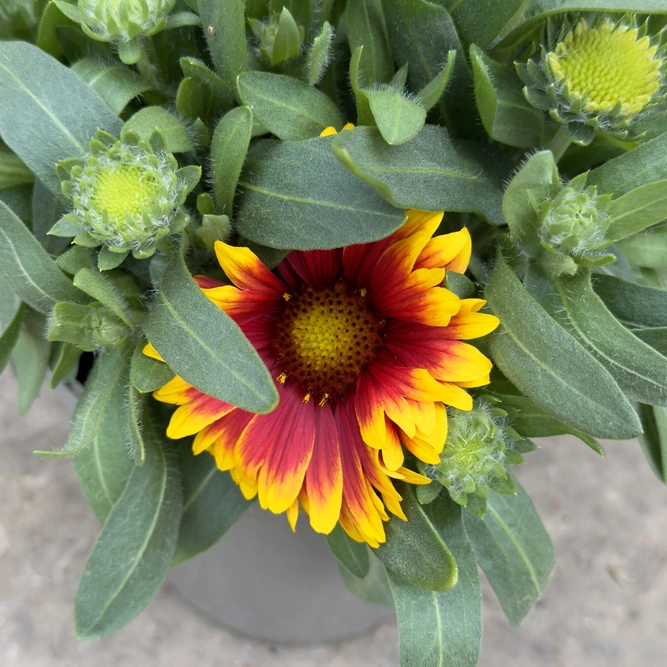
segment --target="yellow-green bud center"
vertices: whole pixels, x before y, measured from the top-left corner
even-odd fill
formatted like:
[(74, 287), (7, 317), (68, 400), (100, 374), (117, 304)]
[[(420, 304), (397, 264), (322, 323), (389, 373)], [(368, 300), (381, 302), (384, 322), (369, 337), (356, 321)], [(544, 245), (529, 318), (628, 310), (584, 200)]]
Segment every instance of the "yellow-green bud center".
[(636, 115), (643, 110), (660, 87), (661, 71), (661, 59), (656, 57), (657, 47), (651, 46), (649, 37), (638, 37), (638, 29), (614, 24), (608, 19), (596, 27), (591, 27), (582, 19), (547, 56), (547, 62), (556, 80), (566, 85), (571, 99), (585, 99), (584, 110), (590, 113), (610, 112), (620, 105), (620, 113), (627, 117)]
[(122, 164), (117, 166), (110, 166), (100, 172), (96, 179), (90, 205), (99, 211), (105, 211), (112, 223), (124, 221), (127, 213), (134, 218), (141, 218), (144, 213), (150, 210), (151, 202), (162, 193), (162, 187), (155, 175), (139, 166)]

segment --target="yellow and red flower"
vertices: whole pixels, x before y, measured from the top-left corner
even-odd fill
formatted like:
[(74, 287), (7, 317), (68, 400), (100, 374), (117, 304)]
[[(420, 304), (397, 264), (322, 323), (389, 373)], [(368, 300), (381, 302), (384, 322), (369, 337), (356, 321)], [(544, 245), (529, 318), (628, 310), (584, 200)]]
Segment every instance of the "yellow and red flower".
[[(409, 210), (407, 223), (392, 235), (378, 242), (325, 251), (291, 252), (273, 274), (249, 249), (216, 242), (216, 255), (231, 285), (200, 277), (197, 282), (208, 297), (234, 319), (257, 350), (274, 377), (280, 398), (278, 406), (271, 414), (252, 414), (205, 394), (177, 376), (154, 394), (156, 399), (179, 406), (173, 414), (166, 434), (173, 439), (194, 435), (193, 453), (211, 452), (221, 470), (228, 470), (247, 498), (258, 497), (261, 506), (275, 513), (285, 512), (294, 529), (301, 505), (316, 532), (330, 533), (339, 521), (350, 537), (374, 547), (385, 541), (384, 523), (390, 513), (405, 519), (392, 478), (419, 485), (430, 481), (404, 466), (404, 448), (426, 463), (438, 463), (447, 433), (446, 405), (469, 411), (473, 401), (465, 389), (488, 384), (491, 362), (466, 340), (486, 335), (499, 324), (496, 317), (478, 312), (485, 302), (478, 299), (460, 299), (442, 286), (446, 270), (464, 272), (470, 259), (471, 243), (467, 229), (433, 238), (444, 214)], [(157, 352), (149, 345), (144, 352), (159, 359)]]

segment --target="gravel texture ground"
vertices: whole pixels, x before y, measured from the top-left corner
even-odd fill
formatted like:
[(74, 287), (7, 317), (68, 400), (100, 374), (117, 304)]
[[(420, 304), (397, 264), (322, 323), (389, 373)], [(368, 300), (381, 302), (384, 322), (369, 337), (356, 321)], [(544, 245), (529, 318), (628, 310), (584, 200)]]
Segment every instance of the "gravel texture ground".
[[(80, 493), (70, 461), (46, 462), (33, 457), (32, 450), (53, 448), (64, 442), (68, 427), (68, 410), (55, 393), (45, 390), (26, 417), (16, 416), (15, 381), (7, 371), (0, 379), (0, 667), (397, 667), (398, 637), (394, 623), (386, 623), (363, 637), (337, 644), (295, 647), (262, 643), (230, 632), (199, 615), (168, 583), (143, 615), (114, 636), (93, 643), (77, 643), (72, 632), (73, 601), (78, 578), (99, 528)], [(578, 441), (568, 437), (547, 439), (517, 473), (534, 501), (554, 541), (559, 567), (546, 593), (520, 631), (509, 628), (489, 586), (484, 586), (485, 624), (481, 667), (658, 667), (667, 666), (667, 489), (652, 475), (635, 442), (608, 442), (608, 457), (604, 461)]]

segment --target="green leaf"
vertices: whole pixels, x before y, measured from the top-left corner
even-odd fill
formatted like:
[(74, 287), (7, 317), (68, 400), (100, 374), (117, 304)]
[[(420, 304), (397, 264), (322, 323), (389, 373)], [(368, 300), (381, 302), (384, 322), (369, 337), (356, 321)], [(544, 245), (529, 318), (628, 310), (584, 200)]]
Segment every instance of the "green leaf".
[[(416, 94), (416, 100), (428, 111), (436, 105), (444, 93), (449, 82), (456, 62), (456, 51), (450, 50), (447, 55), (447, 61), (445, 65), (437, 75)], [(405, 67), (407, 72), (407, 64)]]
[(86, 300), (83, 294), (75, 288), (19, 218), (0, 200), (0, 271), (16, 294), (24, 301), (37, 310), (48, 315), (57, 301), (69, 301), (80, 303)]
[(57, 29), (61, 26), (67, 26), (78, 29), (77, 24), (64, 15), (53, 1), (50, 0), (44, 9), (39, 23), (36, 44), (40, 49), (55, 58), (59, 58), (63, 54), (63, 50), (57, 37)]
[(376, 83), (387, 83), (394, 74), (389, 37), (381, 0), (358, 0), (348, 4), (346, 14), (346, 30), (351, 53), (362, 45), (363, 49), (360, 64), (360, 70), (364, 85), (369, 86)]
[(468, 540), (462, 518), (462, 508), (444, 495), (431, 504), (427, 510), (440, 534), (450, 547), (457, 563), (459, 574), (458, 584), (451, 590), (437, 592), (425, 590), (408, 582), (392, 572), (388, 572), (389, 581), (396, 608), (400, 643), (400, 664), (412, 667), (429, 667), (437, 665), (451, 667), (475, 667), (479, 658), (482, 632), (482, 597), (475, 556)]
[(33, 453), (45, 459), (58, 459), (77, 454), (89, 446), (97, 434), (102, 424), (104, 412), (112, 394), (118, 385), (123, 385), (127, 378), (127, 370), (129, 359), (128, 351), (113, 348), (106, 350), (97, 357), (92, 370), (86, 382), (83, 393), (76, 407), (71, 421), (69, 438), (60, 450), (43, 451), (39, 450)]
[(569, 321), (576, 333), (608, 370), (625, 393), (627, 397), (643, 403), (654, 405), (667, 406), (667, 359), (634, 335), (615, 318), (592, 288), (590, 273), (582, 269), (575, 276), (558, 278), (555, 283), (559, 293)]
[(333, 126), (339, 129), (343, 126), (344, 120), (336, 105), (328, 96), (304, 82), (288, 76), (266, 72), (247, 72), (238, 78), (238, 90), (242, 103), (251, 108), (256, 120), (272, 133), (282, 140), (291, 141), (307, 139), (318, 136), (326, 127)]
[(553, 197), (562, 186), (552, 151), (541, 151), (531, 156), (509, 183), (503, 197), (502, 209), (514, 241), (518, 243), (525, 252), (531, 256), (537, 256), (543, 252), (538, 233), (541, 222), (541, 206), (544, 201)]
[(206, 452), (195, 457), (189, 444), (184, 443), (178, 446), (178, 460), (183, 482), (183, 509), (176, 548), (171, 564), (173, 566), (193, 557), (217, 543), (252, 503), (245, 499), (228, 472), (222, 472), (217, 468), (214, 457)]
[(214, 132), (211, 147), (211, 166), (213, 190), (219, 212), (231, 215), (235, 195), (240, 175), (250, 143), (253, 120), (253, 113), (248, 107), (242, 106), (229, 111), (219, 122)]
[(62, 201), (50, 190), (38, 180), (34, 183), (32, 203), (32, 233), (50, 255), (60, 255), (70, 244), (70, 239), (62, 238), (47, 234), (53, 226), (67, 211)]
[(628, 326), (640, 328), (646, 328), (667, 327), (667, 291), (638, 285), (613, 276), (596, 274), (593, 283), (593, 288), (616, 318)]
[(46, 319), (42, 314), (29, 308), (23, 317), (21, 332), (12, 352), (11, 359), (12, 366), (18, 382), (18, 395), (17, 402), (19, 415), (25, 415), (33, 404), (39, 393), (47, 373), (50, 355), (50, 344), (44, 337), (44, 332), (46, 328)]
[(131, 328), (135, 328), (135, 323), (133, 319), (127, 303), (124, 297), (104, 275), (92, 269), (86, 268), (81, 268), (74, 277), (73, 282), (74, 286), (86, 293), (105, 306), (126, 324)]
[(22, 303), (11, 320), (3, 330), (0, 336), (0, 374), (4, 370), (18, 341), (23, 325), (23, 320), (27, 311), (27, 307)]
[(130, 381), (127, 387), (126, 410), (126, 417), (125, 421), (128, 438), (128, 454), (131, 459), (138, 466), (145, 464), (146, 452), (146, 448), (143, 430), (144, 417), (146, 402), (145, 396), (139, 393)]
[(667, 152), (667, 132), (658, 137), (641, 144), (635, 148), (591, 171), (588, 176), (587, 186), (595, 185), (601, 193), (610, 193), (615, 197), (620, 197), (644, 185), (667, 179), (667, 161), (663, 158)]
[(667, 219), (667, 180), (661, 180), (639, 187), (612, 201), (609, 213), (611, 221), (609, 228), (604, 238), (604, 245), (610, 245), (614, 242), (632, 235), (666, 219)]
[(301, 35), (297, 24), (288, 8), (283, 6), (278, 19), (278, 27), (271, 51), (271, 65), (274, 67), (298, 56), (300, 52), (301, 42)]
[(506, 43), (511, 46), (524, 41), (526, 36), (534, 30), (536, 24), (543, 23), (546, 17), (555, 14), (584, 11), (591, 12), (611, 12), (640, 14), (645, 13), (667, 13), (663, 0), (528, 0), (523, 11), (518, 11), (502, 30), (496, 41), (503, 39), (503, 47)]
[(137, 346), (134, 351), (131, 362), (130, 379), (132, 385), (141, 393), (150, 393), (158, 389), (174, 378), (174, 374), (167, 364), (163, 363), (144, 355), (142, 351), (145, 346), (145, 341), (141, 341)]
[(18, 217), (25, 225), (30, 226), (31, 222), (32, 213), (31, 192), (34, 187), (28, 184), (4, 189), (0, 191), (0, 202), (4, 202)]
[(342, 579), (349, 591), (358, 598), (364, 601), (376, 604), (387, 605), (392, 605), (393, 601), (387, 577), (387, 571), (381, 562), (371, 554), (369, 560), (369, 573), (363, 578), (359, 578), (350, 572), (348, 568), (339, 563), (339, 568)]
[(33, 45), (22, 42), (0, 42), (0, 87), (4, 103), (0, 108), (0, 134), (5, 142), (46, 186), (56, 194), (60, 194), (60, 183), (53, 166), (59, 161), (71, 157), (79, 157), (87, 153), (89, 141), (99, 128), (116, 135), (120, 130), (121, 122), (100, 97), (69, 69)]
[(187, 269), (180, 252), (176, 250), (161, 278), (145, 328), (147, 338), (176, 374), (206, 394), (253, 412), (268, 413), (277, 405), (278, 395), (270, 375), (255, 350), (232, 319), (206, 297), (195, 283)]
[(121, 427), (126, 417), (126, 388), (120, 383), (116, 384), (104, 409), (104, 414), (101, 425), (90, 445), (74, 458), (74, 465), (82, 492), (99, 522), (104, 524), (113, 507), (120, 497), (130, 474), (134, 466), (127, 454), (126, 448), (125, 435)]
[[(385, 237), (400, 227), (405, 219), (405, 212), (390, 206), (368, 185), (358, 180), (339, 165), (331, 151), (333, 136), (297, 142), (257, 141), (251, 146), (239, 184), (244, 189), (236, 221), (237, 230), (246, 238), (268, 247), (300, 250), (334, 248), (356, 243), (371, 242)], [(386, 145), (378, 134), (378, 141)], [(340, 134), (353, 134), (348, 131)]]
[(501, 209), (503, 182), (511, 168), (503, 157), (486, 147), (468, 142), (453, 142), (444, 127), (426, 125), (413, 140), (401, 146), (388, 146), (375, 128), (362, 128), (340, 133), (334, 140), (334, 154), (346, 169), (374, 186), (382, 196), (397, 207), (436, 211), (440, 210), (476, 212), (494, 224), (505, 224)]
[(662, 407), (654, 407), (647, 405), (639, 405), (638, 409), (644, 431), (638, 438), (648, 462), (655, 474), (663, 483), (667, 484), (667, 410)]
[(4, 190), (10, 188), (22, 185), (27, 185), (34, 182), (34, 175), (13, 152), (5, 148), (0, 145), (0, 190)]
[(478, 133), (477, 125), (478, 121), (470, 92), (472, 81), (462, 46), (452, 19), (444, 8), (426, 0), (384, 0), (383, 4), (388, 28), (389, 40), (395, 61), (398, 66), (409, 65), (408, 80), (411, 90), (420, 90), (435, 78), (442, 68), (451, 50), (455, 51), (461, 56), (456, 58), (453, 71), (450, 92), (439, 107), (449, 127), (462, 135), (474, 135)]
[(53, 345), (50, 360), (50, 366), (52, 371), (50, 383), (51, 389), (55, 389), (62, 381), (73, 381), (78, 371), (78, 363), (82, 353), (80, 349), (74, 345), (63, 342)]
[(163, 107), (151, 106), (142, 109), (136, 113), (124, 124), (123, 131), (134, 131), (143, 139), (148, 141), (155, 130), (159, 130), (164, 140), (166, 150), (171, 153), (192, 152), (194, 148), (188, 128), (184, 125), (173, 115)]
[(245, 0), (198, 0), (198, 7), (202, 25), (215, 67), (221, 78), (230, 90), (236, 91), (237, 77), (247, 69), (247, 60), (245, 26)]
[[(542, 144), (544, 128), (544, 113), (527, 102), (522, 92), (523, 85), (514, 70), (491, 59), (479, 48), (473, 44), (470, 48), (476, 102), (482, 121), (487, 132), (496, 141), (521, 148), (530, 148)], [(484, 12), (489, 15), (496, 12)]]
[(616, 247), (630, 264), (634, 266), (655, 269), (662, 269), (667, 268), (667, 226), (660, 225), (639, 233), (618, 243)]
[(221, 111), (229, 109), (234, 104), (234, 95), (222, 79), (208, 68), (206, 64), (196, 58), (186, 56), (180, 59), (179, 63), (185, 76), (194, 79), (207, 88), (211, 96), (214, 108)]
[(334, 36), (334, 30), (328, 21), (324, 21), (320, 34), (314, 40), (308, 58), (308, 81), (309, 85), (314, 86), (322, 79), (331, 58), (331, 54)]
[(486, 288), (486, 297), (493, 313), (499, 317), (502, 325), (490, 338), (489, 345), (494, 361), (505, 375), (542, 410), (568, 425), (592, 436), (619, 439), (629, 439), (641, 432), (641, 426), (633, 409), (607, 370), (570, 334), (558, 324), (530, 295), (500, 254)]
[(207, 88), (196, 79), (189, 77), (184, 77), (180, 83), (177, 91), (175, 104), (176, 109), (180, 116), (192, 122), (203, 118), (207, 120), (210, 112), (210, 94)]
[(529, 497), (515, 478), (517, 496), (500, 495), (492, 491), (487, 498), (487, 511), (483, 520), (468, 512), (464, 513), (465, 527), (477, 560), (494, 590), (511, 625), (518, 627), (540, 597), (553, 573), (555, 565), (552, 543)]
[(659, 327), (655, 328), (648, 328), (632, 329), (632, 333), (656, 350), (663, 356), (667, 356), (667, 327)]
[(351, 539), (345, 532), (341, 525), (337, 524), (333, 531), (326, 536), (330, 548), (332, 552), (342, 565), (346, 568), (357, 578), (363, 578), (368, 575), (370, 566), (368, 551), (366, 544), (357, 542)]
[(407, 98), (401, 93), (390, 88), (383, 89), (364, 89), (363, 94), (367, 99), (373, 117), (382, 136), (389, 145), (401, 145), (414, 138), (423, 127), (426, 119), (426, 110), (418, 103)]
[(182, 503), (181, 480), (172, 449), (165, 446), (155, 432), (155, 428), (148, 419), (146, 425), (146, 463), (140, 467), (134, 467), (119, 499), (111, 511), (84, 569), (75, 600), (75, 616), (76, 634), (79, 639), (93, 639), (108, 635), (121, 628), (141, 612), (155, 596), (165, 577), (176, 546)]
[(94, 255), (89, 248), (85, 248), (81, 246), (73, 246), (56, 259), (56, 265), (63, 271), (68, 274), (73, 276), (80, 270), (84, 268), (93, 269), (95, 265), (94, 259)]
[(513, 17), (520, 16), (526, 4), (526, 0), (504, 0), (498, 3), (489, 4), (488, 0), (453, 0), (447, 4), (462, 41), (468, 45), (475, 44), (484, 49), (488, 48), (496, 39), (503, 29)]
[(498, 393), (494, 391), (492, 395), (501, 401), (499, 407), (510, 410), (512, 414), (511, 425), (520, 435), (526, 438), (545, 437), (568, 434), (574, 435), (581, 440), (594, 451), (604, 458), (606, 452), (595, 439), (567, 425), (542, 411), (529, 399), (523, 396)]
[(424, 507), (420, 505), (410, 487), (399, 483), (397, 487), (403, 499), (402, 506), (408, 521), (392, 516), (385, 528), (387, 541), (375, 550), (375, 554), (384, 564), (391, 571), (415, 585), (433, 591), (447, 591), (457, 584), (458, 574), (457, 565), (451, 552), (430, 515), (426, 511), (428, 506)]
[(120, 114), (131, 100), (143, 93), (150, 90), (151, 86), (135, 72), (126, 67), (118, 65), (110, 65), (93, 58), (85, 58), (72, 65), (71, 69), (98, 94), (115, 114)]

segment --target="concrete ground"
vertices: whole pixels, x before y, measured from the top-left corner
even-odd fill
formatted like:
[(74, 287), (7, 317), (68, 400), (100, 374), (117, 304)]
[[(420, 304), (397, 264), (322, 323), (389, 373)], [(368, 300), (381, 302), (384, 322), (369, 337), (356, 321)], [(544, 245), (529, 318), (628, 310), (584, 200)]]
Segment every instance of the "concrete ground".
[[(228, 631), (201, 616), (167, 584), (144, 614), (114, 636), (92, 643), (76, 643), (71, 629), (76, 582), (99, 529), (79, 491), (71, 461), (45, 462), (32, 456), (33, 449), (52, 449), (65, 441), (68, 425), (68, 412), (56, 395), (46, 389), (27, 416), (16, 417), (14, 380), (7, 371), (0, 379), (0, 667), (397, 667), (398, 638), (394, 623), (387, 623), (365, 636), (338, 644), (300, 647), (274, 645), (251, 640)], [(480, 667), (664, 667), (667, 663), (667, 489), (652, 475), (636, 443), (607, 443), (608, 457), (604, 461), (578, 441), (567, 437), (544, 440), (541, 447), (517, 473), (530, 493), (554, 541), (559, 567), (544, 597), (519, 631), (509, 628), (491, 590), (485, 586), (484, 641)]]

